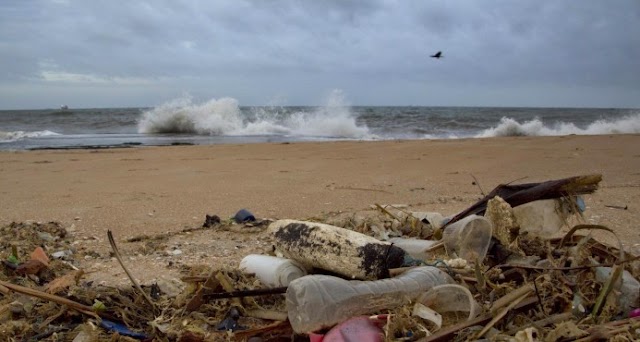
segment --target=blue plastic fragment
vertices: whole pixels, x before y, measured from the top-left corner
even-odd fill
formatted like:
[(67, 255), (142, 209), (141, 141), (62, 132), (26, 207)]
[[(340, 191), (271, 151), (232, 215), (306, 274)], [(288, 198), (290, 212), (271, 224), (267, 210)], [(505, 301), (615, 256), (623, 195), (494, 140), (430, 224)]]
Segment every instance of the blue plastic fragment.
[(131, 337), (137, 339), (147, 339), (150, 337), (145, 334), (137, 332), (132, 331), (124, 325), (120, 323), (115, 322), (103, 319), (100, 322), (100, 326), (107, 330), (111, 331), (116, 332), (121, 335)]
[(241, 326), (238, 321), (240, 317), (240, 311), (235, 307), (231, 307), (228, 312), (224, 320), (219, 323), (215, 328), (219, 331), (227, 331), (246, 330), (248, 327)]
[(586, 209), (586, 205), (583, 198), (581, 196), (577, 196), (576, 199), (576, 204), (578, 208), (581, 213), (585, 211)]
[(256, 219), (254, 215), (246, 209), (241, 209), (235, 214), (234, 218), (235, 222), (240, 223), (251, 221), (256, 221)]

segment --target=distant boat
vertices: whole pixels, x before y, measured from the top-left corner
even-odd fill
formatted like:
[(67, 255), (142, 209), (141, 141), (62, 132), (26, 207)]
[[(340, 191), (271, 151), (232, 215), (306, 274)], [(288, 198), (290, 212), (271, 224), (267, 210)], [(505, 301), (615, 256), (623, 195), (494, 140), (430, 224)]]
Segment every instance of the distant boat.
[(61, 105), (60, 108), (60, 110), (65, 111), (69, 109), (70, 108), (66, 105)]

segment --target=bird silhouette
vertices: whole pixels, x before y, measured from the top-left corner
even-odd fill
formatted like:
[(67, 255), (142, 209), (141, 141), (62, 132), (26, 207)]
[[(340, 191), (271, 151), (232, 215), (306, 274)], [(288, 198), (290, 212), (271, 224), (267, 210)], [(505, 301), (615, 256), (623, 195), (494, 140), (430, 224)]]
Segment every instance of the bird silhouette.
[(436, 54), (429, 56), (433, 58), (439, 59), (443, 57), (442, 54), (441, 50), (440, 52), (439, 50)]

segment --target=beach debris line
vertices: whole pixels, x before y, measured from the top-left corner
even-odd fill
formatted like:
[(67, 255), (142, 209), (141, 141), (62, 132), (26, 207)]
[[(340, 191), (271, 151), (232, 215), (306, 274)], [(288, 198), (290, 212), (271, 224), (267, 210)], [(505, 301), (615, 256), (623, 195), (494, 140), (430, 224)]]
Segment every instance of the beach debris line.
[[(249, 340), (258, 341), (304, 340), (413, 341), (462, 341), (484, 339), (499, 341), (547, 341), (600, 340), (631, 341), (640, 339), (640, 256), (628, 253), (611, 227), (584, 223), (582, 216), (585, 207), (578, 195), (595, 192), (601, 176), (574, 177), (539, 183), (501, 185), (481, 201), (449, 219), (439, 213), (412, 211), (410, 207), (376, 205), (363, 216), (351, 214), (293, 220), (212, 220), (208, 214), (209, 227), (194, 227), (171, 233), (125, 239), (128, 244), (156, 243), (181, 234), (228, 233), (272, 242), (274, 253), (248, 254), (235, 265), (183, 265), (182, 290), (170, 295), (152, 284), (136, 284), (136, 277), (124, 264), (130, 249), (119, 250), (115, 235), (107, 233), (113, 253), (133, 285), (116, 288), (86, 281), (79, 262), (92, 251), (82, 250), (58, 223), (13, 223), (0, 227), (0, 336), (15, 340), (130, 341), (134, 340), (187, 341)], [(593, 230), (612, 235), (617, 243), (612, 246), (592, 238)], [(20, 265), (39, 264), (36, 271), (18, 271)], [(217, 248), (218, 241), (212, 240), (210, 248)]]

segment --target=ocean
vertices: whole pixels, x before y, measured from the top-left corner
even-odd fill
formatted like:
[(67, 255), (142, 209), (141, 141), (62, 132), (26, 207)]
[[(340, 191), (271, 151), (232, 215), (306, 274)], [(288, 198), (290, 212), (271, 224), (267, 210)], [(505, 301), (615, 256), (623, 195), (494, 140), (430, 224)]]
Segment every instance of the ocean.
[(507, 136), (548, 136), (640, 133), (640, 109), (564, 108), (444, 107), (392, 106), (388, 107), (348, 106), (337, 100), (318, 107), (282, 106), (240, 106), (237, 100), (230, 98), (215, 99), (195, 104), (191, 98), (186, 97), (173, 100), (158, 106), (149, 108), (105, 108), (30, 110), (0, 110), (0, 150), (100, 148), (142, 146), (274, 142), (361, 140), (449, 139)]

